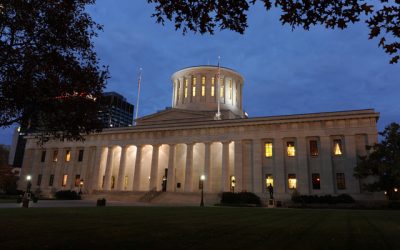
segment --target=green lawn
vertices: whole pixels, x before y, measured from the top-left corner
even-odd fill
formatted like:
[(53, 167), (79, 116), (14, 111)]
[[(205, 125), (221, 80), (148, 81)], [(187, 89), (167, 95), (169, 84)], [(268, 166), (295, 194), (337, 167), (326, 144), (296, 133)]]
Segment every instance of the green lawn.
[(203, 208), (118, 207), (106, 207), (104, 208), (58, 208), (0, 209), (0, 223), (2, 230), (0, 234), (0, 249), (100, 249), (289, 249), (400, 249), (400, 211), (323, 210), (246, 208), (207, 207)]

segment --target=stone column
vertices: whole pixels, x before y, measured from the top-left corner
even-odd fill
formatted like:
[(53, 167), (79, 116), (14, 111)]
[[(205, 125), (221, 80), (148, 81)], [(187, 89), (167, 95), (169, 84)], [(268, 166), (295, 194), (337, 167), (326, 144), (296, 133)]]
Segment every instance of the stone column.
[(138, 191), (140, 189), (141, 165), (141, 157), (143, 145), (137, 145), (137, 149), (136, 156), (134, 173), (133, 188), (134, 191)]
[(333, 172), (332, 159), (331, 140), (329, 136), (321, 136), (320, 141), (321, 139), (321, 158), (322, 162), (321, 167), (321, 189), (323, 193), (328, 194), (333, 194), (335, 189), (334, 184), (335, 184), (334, 179)]
[(169, 153), (168, 164), (168, 168), (167, 187), (167, 191), (171, 191), (171, 192), (175, 190), (174, 188), (175, 184), (175, 173), (174, 169), (175, 151), (175, 144), (170, 144), (169, 147)]
[(107, 190), (111, 190), (111, 179), (113, 164), (114, 158), (113, 160), (114, 152), (114, 146), (109, 146), (108, 149), (107, 160), (105, 173), (104, 188), (102, 189)]
[(241, 140), (236, 140), (234, 150), (235, 150), (234, 157), (234, 172), (236, 184), (235, 187), (235, 192), (241, 192), (243, 189), (243, 185), (242, 187), (243, 181), (242, 182), (243, 177), (243, 174), (242, 169), (243, 165), (242, 152), (243, 149), (242, 142)]
[(151, 166), (150, 179), (150, 183), (149, 190), (151, 190), (154, 188), (159, 189), (159, 187), (157, 187), (158, 179), (158, 165), (159, 153), (159, 149), (160, 145), (153, 145), (152, 155)]
[(221, 180), (221, 190), (222, 192), (229, 191), (229, 148), (229, 141), (225, 141), (223, 142), (222, 143), (222, 161)]
[(262, 193), (263, 189), (262, 180), (263, 180), (262, 171), (262, 158), (263, 154), (262, 153), (261, 140), (259, 139), (253, 139), (253, 148), (252, 146), (253, 152), (253, 174), (252, 172), (253, 178), (253, 186), (252, 191), (255, 193)]
[(192, 176), (193, 160), (193, 144), (187, 144), (186, 160), (185, 177), (185, 182), (184, 191), (187, 192), (191, 192), (192, 190), (192, 184), (193, 180)]
[(206, 178), (204, 182), (204, 191), (206, 192), (210, 192), (211, 190), (211, 176), (212, 178), (211, 171), (211, 159), (210, 155), (211, 151), (211, 142), (205, 142), (205, 156), (204, 165), (205, 163), (204, 170), (204, 174)]
[[(91, 147), (86, 147), (82, 149), (84, 150), (83, 157), (80, 168), (80, 177), (83, 182), (82, 193), (83, 191), (89, 189), (86, 187), (90, 187), (88, 185), (88, 181), (87, 177), (91, 167), (92, 167), (92, 163), (90, 160)], [(86, 194), (86, 191), (85, 192)]]
[(274, 194), (284, 194), (287, 189), (288, 184), (287, 181), (287, 177), (285, 171), (284, 157), (286, 157), (286, 155), (284, 151), (283, 142), (282, 138), (274, 138), (273, 145), (274, 148), (273, 151), (274, 166), (273, 170), (274, 192)]
[(75, 176), (76, 172), (75, 167), (76, 163), (75, 162), (76, 149), (75, 147), (70, 149), (70, 159), (67, 163), (68, 171), (68, 175), (67, 188), (72, 189), (74, 188), (75, 180)]
[(308, 157), (307, 152), (307, 143), (306, 138), (302, 136), (297, 138), (297, 161), (298, 159), (297, 166), (297, 190), (298, 190), (300, 194), (308, 195), (310, 192), (310, 176), (307, 158)]
[(101, 178), (102, 180), (100, 169), (101, 171), (101, 161), (103, 157), (101, 156), (105, 153), (105, 149), (101, 146), (97, 146), (96, 148), (94, 164), (93, 165), (93, 175), (91, 178), (90, 183), (92, 188), (90, 189), (95, 190), (96, 190), (100, 189), (101, 185)]
[(360, 189), (359, 180), (353, 176), (355, 166), (356, 168), (357, 162), (356, 146), (355, 139), (355, 135), (346, 135), (345, 137), (344, 146), (346, 154), (345, 156), (348, 164), (346, 164), (345, 169), (346, 188), (348, 193), (360, 193)]
[[(56, 188), (61, 188), (62, 186), (62, 181), (64, 173), (65, 149), (61, 148), (58, 149), (56, 167), (54, 181), (53, 186)], [(53, 156), (52, 157), (53, 159)]]
[(117, 190), (124, 190), (125, 188), (124, 181), (125, 183), (125, 177), (127, 161), (127, 151), (129, 147), (129, 145), (126, 145), (122, 147), (121, 152), (120, 163), (118, 176), (116, 181), (117, 185)]

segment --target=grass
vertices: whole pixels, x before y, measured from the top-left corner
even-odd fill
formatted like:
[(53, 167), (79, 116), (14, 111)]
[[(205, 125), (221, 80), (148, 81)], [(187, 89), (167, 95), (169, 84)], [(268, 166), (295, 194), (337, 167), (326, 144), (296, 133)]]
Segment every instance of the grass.
[(353, 249), (400, 249), (400, 211), (333, 210), (281, 209), (213, 207), (200, 208), (124, 207), (111, 207), (93, 208), (58, 208), (0, 209), (0, 221), (3, 231), (0, 235), (0, 249), (164, 249)]

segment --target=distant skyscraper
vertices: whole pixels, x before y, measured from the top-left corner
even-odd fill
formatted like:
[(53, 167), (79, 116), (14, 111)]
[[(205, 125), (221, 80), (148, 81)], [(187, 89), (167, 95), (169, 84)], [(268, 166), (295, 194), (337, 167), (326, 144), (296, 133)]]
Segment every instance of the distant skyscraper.
[(101, 100), (103, 107), (99, 114), (99, 118), (103, 121), (104, 127), (108, 128), (109, 127), (126, 127), (131, 126), (133, 122), (133, 118), (134, 106), (130, 103), (127, 102), (125, 98), (121, 95), (115, 92), (105, 92)]

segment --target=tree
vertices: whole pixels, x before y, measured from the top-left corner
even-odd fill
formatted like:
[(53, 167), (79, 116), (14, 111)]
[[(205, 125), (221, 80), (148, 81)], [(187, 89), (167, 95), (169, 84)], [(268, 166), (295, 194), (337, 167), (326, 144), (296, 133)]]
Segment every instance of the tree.
[(382, 141), (371, 146), (367, 146), (367, 150), (371, 152), (366, 156), (361, 157), (355, 169), (355, 176), (361, 179), (371, 176), (375, 177), (375, 181), (365, 185), (365, 188), (370, 191), (386, 191), (389, 199), (398, 199), (400, 191), (400, 125), (396, 123), (392, 123), (385, 128), (384, 131), (379, 133), (383, 137)]
[[(328, 1), (296, 0), (277, 0), (273, 3), (275, 8), (279, 8), (281, 12), (280, 21), (284, 24), (290, 25), (292, 29), (299, 27), (309, 30), (310, 27), (319, 24), (332, 29), (338, 28), (343, 29), (347, 28), (349, 24), (353, 24), (363, 19), (370, 30), (369, 39), (378, 38), (379, 42), (379, 46), (383, 48), (385, 52), (392, 56), (390, 63), (397, 63), (400, 58), (400, 0), (386, 0), (374, 1), (375, 4), (354, 0)], [(204, 1), (188, 0), (173, 1), (165, 0), (148, 0), (148, 3), (156, 3), (155, 12), (152, 16), (156, 18), (158, 23), (164, 24), (166, 19), (175, 23), (176, 30), (181, 29), (184, 34), (189, 30), (194, 32), (207, 33), (213, 34), (214, 30), (218, 27), (222, 30), (227, 29), (243, 34), (247, 26), (247, 13), (251, 5), (255, 4), (258, 0), (208, 0)], [(268, 12), (273, 6), (272, 0), (260, 0)]]
[(50, 135), (63, 139), (83, 139), (82, 134), (100, 130), (101, 123), (96, 116), (100, 105), (96, 100), (102, 93), (108, 73), (107, 67), (98, 67), (98, 60), (91, 40), (103, 27), (93, 21), (85, 9), (86, 5), (94, 4), (95, 0), (0, 0), (0, 127), (6, 127), (18, 123), (28, 131), (33, 129), (41, 139), (46, 139)]
[(12, 171), (12, 167), (8, 164), (8, 158), (9, 150), (3, 146), (1, 144), (0, 146), (0, 192), (2, 191), (8, 193), (16, 192), (15, 191), (17, 187), (17, 181), (18, 179)]

